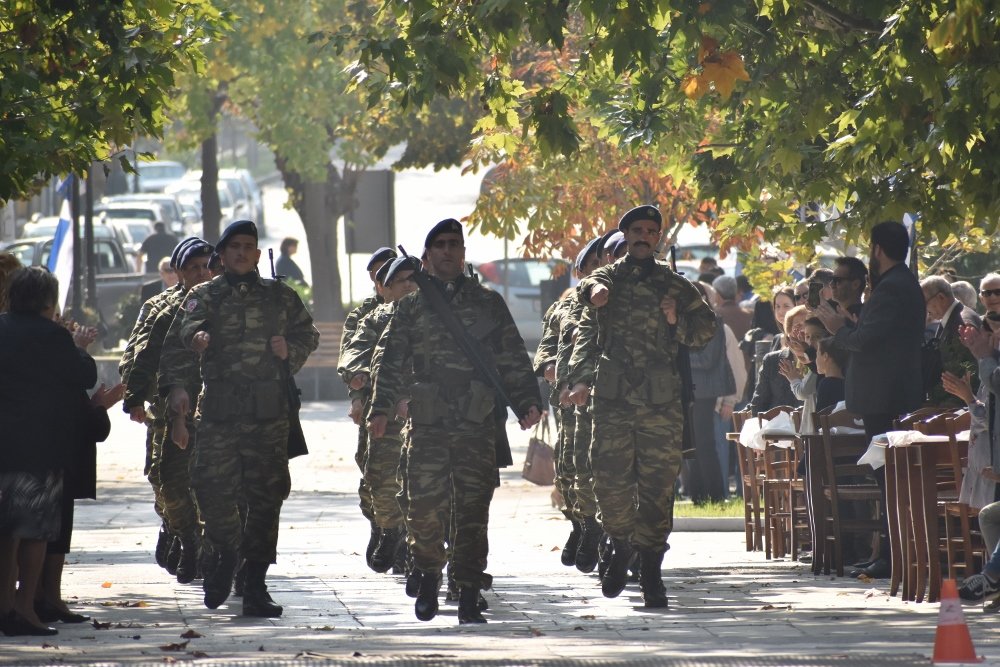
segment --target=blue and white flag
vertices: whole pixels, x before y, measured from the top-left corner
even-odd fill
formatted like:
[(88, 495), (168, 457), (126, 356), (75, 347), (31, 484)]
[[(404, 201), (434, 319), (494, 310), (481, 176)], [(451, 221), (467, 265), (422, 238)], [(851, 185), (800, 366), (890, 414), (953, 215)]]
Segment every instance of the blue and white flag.
[(59, 280), (59, 296), (58, 305), (60, 312), (64, 312), (67, 306), (67, 299), (72, 280), (74, 268), (73, 255), (74, 238), (70, 200), (73, 175), (69, 175), (58, 187), (58, 191), (63, 198), (57, 227), (54, 237), (47, 267), (52, 274)]

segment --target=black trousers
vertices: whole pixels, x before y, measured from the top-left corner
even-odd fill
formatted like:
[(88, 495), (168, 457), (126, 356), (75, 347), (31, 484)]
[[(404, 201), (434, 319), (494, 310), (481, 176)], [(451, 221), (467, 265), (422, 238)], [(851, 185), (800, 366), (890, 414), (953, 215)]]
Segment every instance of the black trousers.
[[(879, 413), (862, 415), (866, 436), (869, 440), (877, 435), (883, 434), (892, 429), (895, 416), (890, 414)], [(874, 471), (875, 479), (881, 490), (884, 503), (883, 507), (887, 507), (888, 500), (886, 496), (886, 485), (885, 466)], [(881, 516), (882, 526), (880, 530), (880, 536), (882, 540), (883, 558), (888, 544), (888, 513), (883, 509)]]

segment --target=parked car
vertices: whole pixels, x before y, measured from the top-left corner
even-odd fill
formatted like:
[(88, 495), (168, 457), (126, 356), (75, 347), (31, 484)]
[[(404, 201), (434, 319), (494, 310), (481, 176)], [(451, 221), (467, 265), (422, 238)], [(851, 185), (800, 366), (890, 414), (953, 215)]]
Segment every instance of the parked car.
[(151, 161), (147, 162), (139, 161), (135, 164), (138, 175), (138, 192), (162, 192), (166, 186), (182, 178), (186, 172), (186, 167), (179, 162), (167, 161)]
[[(222, 227), (237, 219), (249, 215), (249, 209), (246, 203), (235, 201), (228, 186), (220, 181), (218, 191), (222, 216), (221, 223)], [(201, 185), (199, 180), (189, 180), (185, 179), (168, 187), (167, 192), (175, 195), (182, 201), (195, 203), (199, 210), (203, 209), (201, 198)]]
[(480, 277), (481, 283), (503, 295), (529, 352), (533, 353), (542, 336), (543, 297), (542, 288), (543, 281), (552, 280), (557, 274), (568, 277), (570, 266), (567, 261), (554, 259), (548, 260), (510, 258), (481, 263), (475, 267)]
[[(97, 304), (103, 321), (109, 324), (115, 324), (120, 301), (132, 294), (138, 294), (145, 279), (145, 275), (134, 271), (134, 261), (130, 261), (126, 253), (116, 238), (96, 236), (97, 225), (95, 228), (94, 251), (96, 271)], [(7, 246), (4, 251), (13, 254), (24, 266), (47, 266), (54, 239), (50, 237), (29, 239), (16, 242)]]
[(136, 203), (143, 204), (155, 204), (160, 207), (169, 230), (177, 236), (186, 236), (190, 234), (191, 224), (186, 221), (181, 203), (175, 195), (162, 193), (142, 193), (140, 194), (131, 194), (110, 196), (102, 198), (102, 204)]
[[(99, 216), (94, 218), (93, 231), (95, 240), (100, 239), (115, 239), (128, 254), (135, 252), (131, 249), (137, 243), (127, 225), (120, 224), (117, 220), (111, 220)], [(48, 239), (54, 237), (59, 221), (58, 216), (49, 216), (36, 219), (24, 226), (20, 239)], [(84, 232), (84, 224), (82, 219), (80, 225), (81, 239)]]
[[(244, 178), (234, 169), (219, 169), (218, 183), (220, 191), (228, 190), (232, 198), (234, 208), (239, 209), (238, 216), (252, 218), (257, 214), (257, 208), (252, 193)], [(184, 180), (200, 183), (202, 170), (191, 170), (185, 175)]]
[(262, 192), (256, 181), (251, 173), (248, 169), (235, 169), (225, 168), (220, 170), (220, 178), (228, 178), (232, 176), (239, 178), (250, 197), (251, 209), (250, 217), (256, 222), (263, 235), (265, 227), (264, 214), (264, 207), (262, 197)]

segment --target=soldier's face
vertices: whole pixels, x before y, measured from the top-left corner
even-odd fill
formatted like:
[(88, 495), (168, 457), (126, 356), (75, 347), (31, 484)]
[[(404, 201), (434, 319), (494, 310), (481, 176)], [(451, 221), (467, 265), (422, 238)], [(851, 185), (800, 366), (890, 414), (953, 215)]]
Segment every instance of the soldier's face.
[(600, 261), (596, 255), (592, 253), (584, 263), (581, 270), (581, 275), (585, 277), (595, 270), (599, 265)]
[(412, 280), (413, 270), (400, 271), (393, 280), (385, 289), (385, 297), (387, 301), (394, 302), (400, 299), (404, 296), (413, 292), (416, 290), (416, 283)]
[(636, 259), (646, 259), (652, 256), (661, 236), (660, 226), (652, 220), (637, 220), (629, 225), (625, 233), (628, 249), (628, 253)]
[(251, 235), (237, 234), (230, 239), (226, 244), (220, 255), (224, 267), (227, 272), (237, 275), (242, 275), (252, 272), (257, 266), (260, 256), (260, 251), (257, 246), (257, 239)]
[(189, 289), (204, 282), (211, 280), (212, 274), (208, 267), (209, 261), (209, 256), (194, 258), (188, 261), (180, 271), (181, 279), (185, 288)]
[(373, 268), (369, 271), (369, 275), (372, 282), (377, 284), (376, 279), (376, 275), (379, 270), (384, 264), (386, 262), (380, 262), (373, 265)]
[(428, 262), (431, 266), (433, 275), (444, 281), (454, 280), (462, 273), (465, 263), (465, 249), (462, 235), (455, 233), (442, 233), (436, 237), (427, 251)]

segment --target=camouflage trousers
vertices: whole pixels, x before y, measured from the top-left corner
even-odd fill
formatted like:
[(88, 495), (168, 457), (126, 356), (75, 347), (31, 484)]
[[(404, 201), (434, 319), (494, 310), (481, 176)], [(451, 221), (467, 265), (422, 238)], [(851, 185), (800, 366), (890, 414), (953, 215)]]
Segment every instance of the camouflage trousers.
[(595, 397), (593, 410), (594, 432), (591, 454), (595, 494), (598, 507), (598, 519), (606, 533), (614, 538), (630, 540), (633, 546), (642, 549), (663, 549), (672, 527), (675, 483), (682, 461), (683, 412), (679, 401), (656, 406)]
[(451, 540), (452, 561), (450, 567), (459, 586), (490, 588), (491, 578), (485, 573), (488, 553), (488, 531), (489, 509), (497, 478), (494, 443), (495, 426), (492, 414), (482, 423), (475, 423), (451, 416), (434, 425), (415, 424), (411, 427), (404, 466), (407, 496), (404, 518), (408, 541), (415, 567), (427, 572), (441, 572), (448, 561), (445, 542)]
[(192, 490), (189, 467), (196, 441), (196, 427), (189, 423), (188, 428), (191, 437), (187, 449), (181, 449), (172, 442), (169, 424), (166, 430), (164, 441), (159, 450), (159, 470), (160, 494), (169, 531), (174, 535), (188, 537), (194, 536), (200, 533), (200, 524)]
[(147, 419), (146, 453), (144, 471), (153, 490), (154, 498), (154, 510), (166, 526), (166, 520), (161, 490), (159, 455), (166, 433), (166, 422), (161, 419)]
[(364, 483), (371, 491), (371, 506), (375, 522), (381, 528), (398, 528), (402, 526), (403, 517), (398, 498), (400, 490), (399, 470), (403, 437), (391, 423), (385, 437), (369, 441), (364, 464)]
[(555, 450), (555, 484), (556, 488), (562, 496), (567, 509), (575, 516), (577, 503), (574, 482), (576, 474), (575, 451), (575, 438), (576, 420), (573, 407), (555, 407), (558, 435)]
[(573, 482), (573, 494), (575, 503), (574, 514), (579, 518), (594, 517), (597, 513), (597, 504), (594, 488), (593, 474), (591, 462), (591, 444), (593, 437), (593, 419), (590, 405), (575, 408), (574, 458), (575, 474)]
[(362, 475), (359, 481), (359, 485), (358, 492), (360, 501), (359, 506), (364, 517), (373, 525), (375, 525), (375, 520), (373, 508), (373, 504), (372, 491), (365, 477), (365, 462), (367, 457), (368, 445), (368, 433), (364, 422), (359, 426), (358, 443), (355, 455), (355, 461)]
[[(290, 491), (287, 451), (289, 425), (287, 420), (281, 419), (261, 422), (217, 421), (203, 418), (198, 428), (198, 442), (191, 455), (190, 468), (191, 483), (204, 525), (204, 541), (215, 551), (239, 550), (246, 560), (275, 563), (281, 505)], [(239, 505), (242, 501), (246, 507), (245, 525), (241, 525)]]

